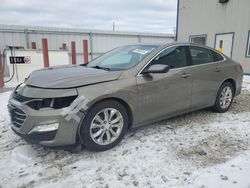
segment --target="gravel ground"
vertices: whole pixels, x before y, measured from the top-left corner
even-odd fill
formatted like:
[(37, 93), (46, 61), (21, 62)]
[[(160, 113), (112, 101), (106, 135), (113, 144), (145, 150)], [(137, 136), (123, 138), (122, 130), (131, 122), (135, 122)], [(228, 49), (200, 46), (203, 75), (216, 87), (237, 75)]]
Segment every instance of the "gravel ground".
[[(241, 95), (235, 98), (234, 104), (229, 112), (222, 114), (218, 114), (208, 110), (202, 110), (178, 117), (156, 123), (128, 133), (123, 141), (116, 147), (108, 151), (96, 153), (84, 150), (75, 153), (59, 150), (53, 150), (39, 146), (27, 144), (10, 130), (9, 120), (6, 107), (7, 100), (9, 92), (0, 94), (0, 109), (3, 113), (0, 118), (0, 187), (73, 187), (184, 187), (188, 186), (195, 187), (206, 187), (206, 184), (196, 185), (197, 179), (197, 175), (202, 171), (225, 163), (246, 152), (250, 149), (250, 91), (244, 89)], [(240, 187), (240, 182), (230, 178), (225, 174), (222, 171), (218, 178), (223, 182), (228, 182), (229, 187)]]

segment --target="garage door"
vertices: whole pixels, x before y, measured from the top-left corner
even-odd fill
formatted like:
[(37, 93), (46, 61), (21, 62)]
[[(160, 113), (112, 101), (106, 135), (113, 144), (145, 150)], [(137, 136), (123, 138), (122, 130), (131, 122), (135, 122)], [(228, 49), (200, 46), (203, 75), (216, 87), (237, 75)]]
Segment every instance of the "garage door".
[(234, 33), (226, 33), (224, 34), (216, 34), (215, 39), (215, 49), (216, 49), (220, 51), (229, 57), (232, 57), (233, 46), (234, 38)]

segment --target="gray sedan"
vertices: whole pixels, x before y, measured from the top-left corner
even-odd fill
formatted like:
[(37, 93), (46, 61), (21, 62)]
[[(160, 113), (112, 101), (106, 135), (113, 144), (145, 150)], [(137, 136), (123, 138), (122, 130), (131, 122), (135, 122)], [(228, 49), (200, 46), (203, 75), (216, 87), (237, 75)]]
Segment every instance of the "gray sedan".
[(172, 43), (164, 45), (150, 45), (142, 44), (125, 46), (114, 49), (92, 61), (87, 65), (66, 66), (54, 67), (34, 71), (23, 84), (19, 85), (12, 93), (8, 104), (11, 120), (11, 126), (13, 131), (28, 141), (46, 146), (62, 146), (80, 144), (91, 150), (100, 151), (110, 149), (119, 143), (128, 129), (204, 108), (210, 107), (215, 111), (220, 113), (225, 112), (229, 109), (235, 96), (240, 94), (243, 74), (241, 65), (215, 50), (204, 46), (184, 43)]

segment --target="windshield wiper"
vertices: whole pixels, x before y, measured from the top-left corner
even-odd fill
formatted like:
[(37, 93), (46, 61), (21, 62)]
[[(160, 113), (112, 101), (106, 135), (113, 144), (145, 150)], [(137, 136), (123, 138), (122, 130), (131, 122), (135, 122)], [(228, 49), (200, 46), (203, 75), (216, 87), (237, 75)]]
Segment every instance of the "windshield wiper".
[(101, 69), (109, 71), (112, 70), (110, 68), (98, 66), (94, 66), (90, 68), (92, 68)]

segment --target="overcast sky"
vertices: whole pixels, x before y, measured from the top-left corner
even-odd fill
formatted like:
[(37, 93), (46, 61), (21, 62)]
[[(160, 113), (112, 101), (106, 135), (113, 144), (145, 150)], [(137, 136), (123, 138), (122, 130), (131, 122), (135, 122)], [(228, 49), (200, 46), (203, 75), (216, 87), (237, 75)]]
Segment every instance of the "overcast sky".
[(28, 25), (41, 26), (66, 27), (75, 28), (91, 29), (112, 30), (112, 23), (115, 22), (115, 29), (118, 31), (154, 32), (161, 33), (173, 33), (176, 22), (176, 12), (177, 0), (0, 0), (0, 24)]

